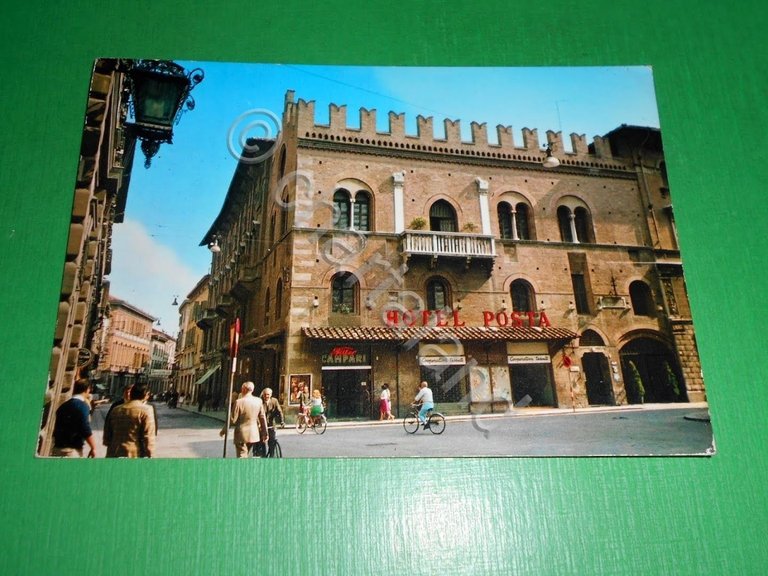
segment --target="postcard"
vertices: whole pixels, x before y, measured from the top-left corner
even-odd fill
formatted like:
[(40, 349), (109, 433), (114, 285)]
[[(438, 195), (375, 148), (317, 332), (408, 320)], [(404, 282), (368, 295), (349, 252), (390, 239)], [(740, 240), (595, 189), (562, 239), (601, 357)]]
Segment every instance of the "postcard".
[(361, 67), (223, 63), (105, 58), (95, 61), (90, 85), (84, 88), (84, 127), (79, 158), (72, 158), (74, 181), (71, 222), (37, 450), (39, 457), (109, 457), (196, 458), (673, 456), (714, 455), (714, 442), (684, 274), (650, 67), (476, 68)]

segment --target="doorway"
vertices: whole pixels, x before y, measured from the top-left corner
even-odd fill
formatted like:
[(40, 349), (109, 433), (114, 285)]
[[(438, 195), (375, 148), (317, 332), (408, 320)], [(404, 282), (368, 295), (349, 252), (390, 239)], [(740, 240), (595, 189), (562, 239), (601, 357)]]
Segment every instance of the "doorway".
[(332, 418), (370, 418), (373, 404), (372, 385), (370, 378), (370, 371), (366, 369), (346, 369), (342, 370), (323, 370), (323, 391), (327, 404), (327, 415)]
[(604, 354), (595, 352), (585, 353), (582, 357), (582, 366), (584, 371), (586, 382), (587, 397), (589, 405), (615, 405), (615, 398), (612, 390), (609, 365), (608, 360)]

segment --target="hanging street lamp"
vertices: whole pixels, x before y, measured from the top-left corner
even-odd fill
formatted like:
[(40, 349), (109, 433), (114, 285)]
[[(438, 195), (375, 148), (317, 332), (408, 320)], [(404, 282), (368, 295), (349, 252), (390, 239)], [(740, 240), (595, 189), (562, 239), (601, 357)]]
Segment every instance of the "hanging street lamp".
[(141, 148), (145, 156), (145, 168), (149, 168), (153, 158), (163, 143), (172, 143), (173, 129), (185, 111), (194, 109), (196, 103), (190, 93), (192, 89), (204, 79), (203, 69), (196, 68), (188, 72), (181, 66), (172, 61), (162, 60), (129, 60), (124, 61), (128, 87), (131, 97), (130, 104), (135, 123), (127, 124), (141, 142)]

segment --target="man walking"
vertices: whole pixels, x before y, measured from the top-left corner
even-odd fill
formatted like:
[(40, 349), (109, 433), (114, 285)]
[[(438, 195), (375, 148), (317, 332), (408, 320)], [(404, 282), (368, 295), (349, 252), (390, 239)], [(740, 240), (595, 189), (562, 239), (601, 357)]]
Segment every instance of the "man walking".
[[(258, 442), (266, 444), (268, 437), (268, 429), (265, 408), (260, 398), (253, 396), (253, 392), (255, 387), (253, 382), (248, 381), (242, 384), (240, 397), (235, 402), (230, 421), (227, 425), (234, 425), (234, 442), (238, 458), (247, 457), (250, 449)], [(225, 435), (225, 429), (222, 429), (221, 436)]]
[(82, 457), (84, 444), (88, 443), (90, 449), (87, 458), (94, 458), (96, 454), (96, 445), (90, 425), (90, 409), (89, 398), (91, 387), (89, 380), (84, 378), (76, 381), (73, 388), (73, 396), (59, 407), (56, 411), (56, 419), (53, 432), (54, 444), (51, 455), (61, 457)]
[(129, 400), (123, 404), (116, 406), (105, 421), (103, 441), (107, 448), (106, 457), (126, 457), (131, 458), (152, 457), (156, 432), (156, 425), (152, 408), (146, 404), (150, 392), (145, 385), (141, 384), (132, 387), (129, 393)]

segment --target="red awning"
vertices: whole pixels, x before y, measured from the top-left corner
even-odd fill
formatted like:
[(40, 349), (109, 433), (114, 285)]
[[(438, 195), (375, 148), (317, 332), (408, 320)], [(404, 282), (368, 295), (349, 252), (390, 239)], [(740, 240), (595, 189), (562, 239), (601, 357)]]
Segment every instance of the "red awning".
[(335, 327), (303, 327), (302, 332), (308, 339), (338, 341), (391, 342), (404, 342), (412, 340), (431, 341), (450, 341), (454, 340), (465, 341), (568, 341), (579, 336), (567, 329), (551, 327), (489, 327), (479, 326), (449, 327), (405, 327), (401, 328), (385, 326)]

